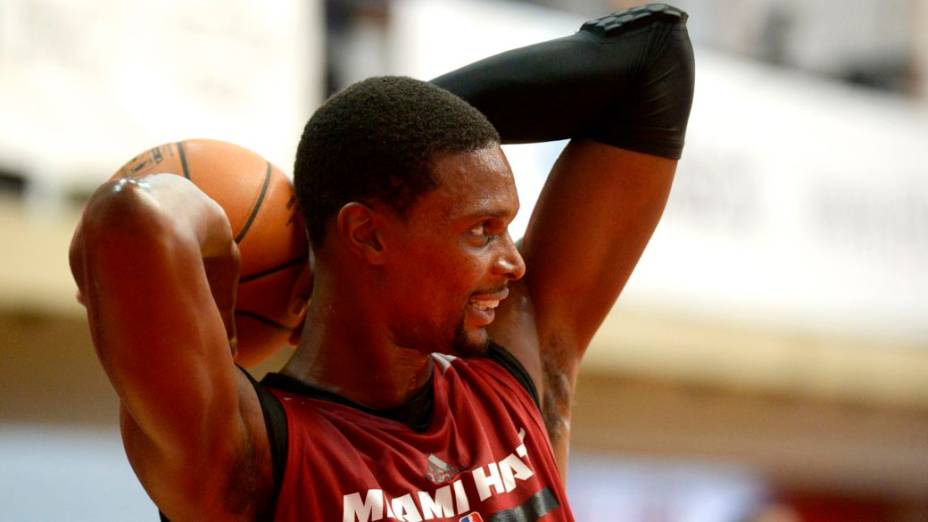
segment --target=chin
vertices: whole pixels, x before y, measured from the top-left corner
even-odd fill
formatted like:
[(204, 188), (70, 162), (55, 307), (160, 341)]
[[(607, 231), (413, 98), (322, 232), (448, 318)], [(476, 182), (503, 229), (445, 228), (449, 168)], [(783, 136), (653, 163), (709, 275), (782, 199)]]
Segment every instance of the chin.
[(482, 356), (487, 352), (489, 345), (489, 337), (485, 329), (481, 328), (475, 331), (468, 331), (461, 325), (458, 326), (452, 347), (452, 353), (457, 356), (464, 357), (471, 357)]

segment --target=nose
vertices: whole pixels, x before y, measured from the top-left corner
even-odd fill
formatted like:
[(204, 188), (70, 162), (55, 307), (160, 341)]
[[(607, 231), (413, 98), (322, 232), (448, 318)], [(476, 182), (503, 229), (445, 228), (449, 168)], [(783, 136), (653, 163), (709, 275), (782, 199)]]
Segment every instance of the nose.
[(517, 280), (522, 278), (525, 272), (525, 265), (524, 260), (515, 245), (507, 231), (504, 241), (500, 243), (503, 248), (496, 260), (495, 267), (496, 272), (507, 277), (511, 280)]

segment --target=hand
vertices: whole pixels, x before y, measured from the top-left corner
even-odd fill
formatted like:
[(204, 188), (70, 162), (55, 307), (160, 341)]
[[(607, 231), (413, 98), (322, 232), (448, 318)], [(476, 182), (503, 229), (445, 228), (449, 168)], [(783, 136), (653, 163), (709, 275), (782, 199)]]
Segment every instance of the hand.
[(80, 287), (84, 280), (83, 239), (84, 241), (83, 230), (84, 218), (83, 211), (75, 230), (69, 248), (69, 265), (71, 269), (73, 278), (78, 286), (75, 296), (76, 301), (85, 308), (87, 308), (87, 301)]
[(299, 321), (291, 333), (289, 339), (289, 344), (293, 346), (297, 345), (304, 329), (308, 306), (312, 295), (314, 276), (313, 272), (314, 262), (314, 257), (310, 251), (308, 262), (303, 268), (294, 285), (291, 295), (291, 310), (295, 313), (299, 313)]

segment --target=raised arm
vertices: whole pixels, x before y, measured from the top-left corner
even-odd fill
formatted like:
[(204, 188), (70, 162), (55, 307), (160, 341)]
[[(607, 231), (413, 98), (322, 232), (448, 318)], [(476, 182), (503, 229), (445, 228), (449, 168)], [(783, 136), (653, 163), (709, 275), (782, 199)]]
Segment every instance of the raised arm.
[(504, 142), (526, 142), (573, 138), (553, 168), (533, 214), (521, 248), (526, 264), (526, 274), (499, 312), (491, 334), (520, 359), (542, 392), (543, 408), (552, 442), (563, 466), (566, 460), (570, 406), (578, 364), (591, 339), (622, 290), (662, 215), (682, 146), (692, 98), (694, 73), (693, 55), (685, 25), (686, 15), (675, 8), (658, 4), (633, 9), (589, 22), (576, 34), (494, 56), (433, 80), (478, 107), (499, 130)]
[(266, 434), (255, 392), (234, 365), (230, 342), (235, 289), (238, 273), (238, 255), (224, 211), (185, 178), (161, 174), (135, 180), (123, 179), (106, 183), (91, 196), (71, 243), (70, 263), (88, 318), (97, 355), (121, 401), (121, 424), (127, 456), (141, 482), (160, 509), (173, 519), (255, 519), (256, 499), (272, 481)]

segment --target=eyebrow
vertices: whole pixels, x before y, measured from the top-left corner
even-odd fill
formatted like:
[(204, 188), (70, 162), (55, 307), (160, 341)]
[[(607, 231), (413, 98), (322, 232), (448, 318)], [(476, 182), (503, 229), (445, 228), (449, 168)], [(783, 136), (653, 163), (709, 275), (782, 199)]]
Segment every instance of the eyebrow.
[(504, 210), (484, 209), (462, 215), (456, 218), (460, 220), (470, 220), (487, 217), (491, 217), (499, 219), (505, 219), (516, 216), (516, 213), (511, 213)]

